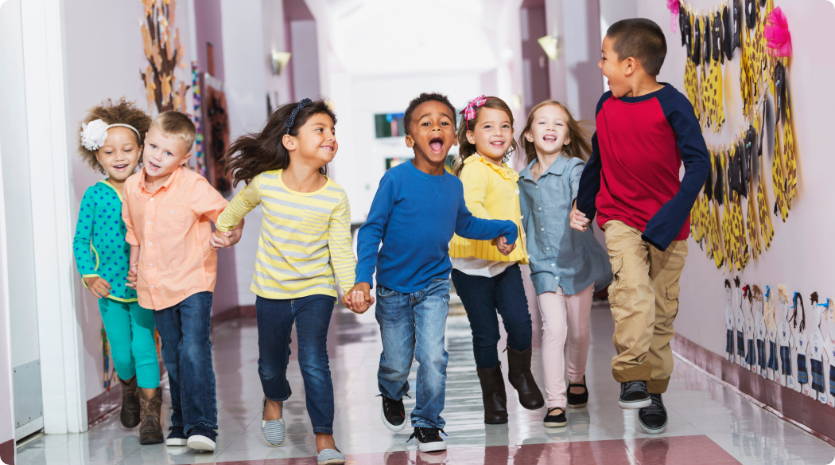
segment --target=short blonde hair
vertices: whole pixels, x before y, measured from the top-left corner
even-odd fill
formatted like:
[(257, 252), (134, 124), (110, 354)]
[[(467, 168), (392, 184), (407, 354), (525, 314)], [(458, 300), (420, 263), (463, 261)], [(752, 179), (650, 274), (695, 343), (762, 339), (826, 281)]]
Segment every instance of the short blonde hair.
[(150, 126), (157, 128), (167, 135), (173, 135), (179, 137), (186, 142), (189, 152), (195, 140), (196, 136), (196, 128), (189, 116), (181, 112), (175, 111), (167, 111), (159, 114), (152, 122)]

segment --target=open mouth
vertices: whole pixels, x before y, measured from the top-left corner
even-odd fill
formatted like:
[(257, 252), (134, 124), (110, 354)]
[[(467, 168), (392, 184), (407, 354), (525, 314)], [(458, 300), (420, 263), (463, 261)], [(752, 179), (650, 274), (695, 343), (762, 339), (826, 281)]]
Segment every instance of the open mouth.
[(334, 150), (334, 146), (330, 145), (323, 145), (319, 148), (329, 151), (333, 151)]
[(543, 137), (543, 141), (548, 142), (556, 142), (557, 138), (555, 135), (546, 135)]
[(505, 144), (505, 141), (503, 140), (497, 140), (490, 142), (490, 145), (496, 148), (503, 148)]
[(112, 165), (113, 168), (118, 170), (122, 170), (128, 167), (130, 165), (126, 164), (119, 164), (115, 165)]
[(439, 153), (442, 151), (443, 147), (443, 139), (439, 137), (435, 137), (435, 138), (430, 139), (429, 144), (430, 149), (434, 152)]
[(147, 164), (151, 169), (156, 170), (160, 169), (161, 167), (158, 165), (154, 163), (149, 161)]

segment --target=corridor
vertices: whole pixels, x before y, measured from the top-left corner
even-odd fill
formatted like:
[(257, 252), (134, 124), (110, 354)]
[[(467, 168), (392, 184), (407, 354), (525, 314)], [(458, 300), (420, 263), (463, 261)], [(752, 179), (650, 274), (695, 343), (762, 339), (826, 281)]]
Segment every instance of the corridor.
[[(660, 436), (643, 435), (638, 426), (635, 411), (622, 411), (616, 404), (618, 385), (610, 378), (609, 361), (613, 351), (610, 341), (612, 326), (606, 303), (593, 307), (593, 336), (587, 377), (591, 398), (587, 409), (569, 410), (569, 425), (562, 429), (545, 429), (541, 422), (545, 410), (525, 411), (518, 403), (508, 384), (510, 419), (508, 426), (483, 425), (480, 394), (473, 358), (469, 325), (460, 307), (453, 307), (447, 329), (449, 360), (446, 406), (448, 452), (439, 454), (416, 452), (414, 442), (407, 442), (410, 429), (394, 435), (382, 425), (375, 381), (380, 341), (372, 310), (359, 317), (341, 308), (334, 312), (329, 340), (336, 404), (335, 436), (352, 465), (470, 464), (499, 465), (599, 464), (614, 465), (750, 465), (830, 464), (834, 449), (827, 443), (782, 420), (679, 358), (669, 392), (664, 398), (671, 418), (666, 432)], [(285, 405), (288, 436), (284, 446), (272, 449), (265, 444), (260, 433), (261, 390), (257, 374), (257, 333), (254, 318), (243, 318), (218, 324), (214, 331), (215, 368), (217, 373), (220, 426), (217, 451), (214, 455), (196, 454), (183, 448), (167, 448), (163, 445), (140, 446), (136, 435), (123, 430), (115, 413), (85, 434), (41, 436), (21, 446), (16, 462), (25, 465), (156, 465), (160, 464), (303, 465), (316, 463), (312, 432), (304, 407), (303, 387), (297, 362), (291, 361), (288, 374), (294, 394)], [(406, 399), (407, 413), (414, 401)]]

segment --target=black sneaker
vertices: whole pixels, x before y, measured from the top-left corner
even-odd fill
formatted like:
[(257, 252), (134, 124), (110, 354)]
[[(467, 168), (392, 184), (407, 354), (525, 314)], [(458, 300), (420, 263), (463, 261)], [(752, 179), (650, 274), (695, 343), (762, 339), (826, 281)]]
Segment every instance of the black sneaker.
[(567, 421), (564, 409), (560, 408), (555, 408), (549, 410), (544, 419), (544, 426), (552, 428), (559, 428), (567, 426)]
[[(581, 408), (586, 406), (588, 402), (588, 396), (589, 398), (588, 389), (584, 378), (582, 383), (569, 383), (567, 393), (567, 404), (569, 408)], [(583, 387), (583, 392), (578, 394), (571, 391), (572, 387)]]
[(397, 432), (402, 430), (405, 426), (405, 409), (402, 400), (394, 400), (386, 397), (386, 396), (382, 396), (382, 419), (385, 426), (392, 431)]
[(183, 427), (174, 427), (172, 426), (165, 442), (167, 446), (176, 447), (181, 447), (187, 445), (187, 439), (182, 428)]
[(621, 383), (621, 390), (619, 400), (620, 407), (624, 409), (638, 409), (650, 406), (650, 398), (647, 389), (646, 381), (628, 381)]
[(413, 434), (408, 439), (417, 438), (418, 442), (418, 450), (421, 452), (433, 452), (446, 450), (446, 445), (445, 441), (441, 436), (442, 429), (436, 428), (431, 428), (415, 427)]
[(650, 394), (651, 404), (647, 407), (641, 408), (638, 415), (640, 424), (644, 432), (650, 434), (659, 434), (665, 431), (667, 420), (667, 413), (663, 403), (661, 394)]

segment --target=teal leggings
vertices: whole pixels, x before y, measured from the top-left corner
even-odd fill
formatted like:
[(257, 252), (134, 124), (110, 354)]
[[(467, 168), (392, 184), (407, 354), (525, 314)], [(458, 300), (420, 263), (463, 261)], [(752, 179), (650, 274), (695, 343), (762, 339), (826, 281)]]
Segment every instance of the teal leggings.
[(101, 297), (99, 301), (99, 308), (111, 350), (111, 355), (118, 377), (126, 381), (136, 376), (138, 387), (149, 389), (157, 388), (160, 383), (160, 375), (154, 333), (155, 328), (153, 311), (142, 308), (135, 302), (129, 303), (116, 301)]

